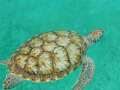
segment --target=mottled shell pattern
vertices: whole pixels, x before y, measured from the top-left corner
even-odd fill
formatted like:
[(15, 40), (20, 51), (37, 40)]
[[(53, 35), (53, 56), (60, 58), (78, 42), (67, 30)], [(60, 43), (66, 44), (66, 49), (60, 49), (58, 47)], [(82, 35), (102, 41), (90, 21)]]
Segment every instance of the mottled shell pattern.
[(76, 69), (81, 65), (82, 61), (82, 56), (84, 55), (86, 47), (86, 44), (83, 39), (81, 35), (73, 31), (57, 30), (58, 31), (54, 31), (40, 34), (35, 36), (28, 40), (16, 50), (10, 60), (11, 60), (10, 62), (7, 66), (9, 67), (9, 71), (10, 71), (14, 73), (19, 76), (23, 77), (25, 79), (30, 80), (34, 82), (44, 82), (53, 81), (62, 78)]

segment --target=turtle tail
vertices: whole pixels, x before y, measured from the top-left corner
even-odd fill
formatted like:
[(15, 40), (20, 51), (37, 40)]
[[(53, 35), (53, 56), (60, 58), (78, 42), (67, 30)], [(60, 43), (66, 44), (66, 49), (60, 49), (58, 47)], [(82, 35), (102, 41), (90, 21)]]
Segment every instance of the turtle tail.
[(0, 61), (0, 64), (8, 64), (10, 60), (8, 59), (6, 60)]

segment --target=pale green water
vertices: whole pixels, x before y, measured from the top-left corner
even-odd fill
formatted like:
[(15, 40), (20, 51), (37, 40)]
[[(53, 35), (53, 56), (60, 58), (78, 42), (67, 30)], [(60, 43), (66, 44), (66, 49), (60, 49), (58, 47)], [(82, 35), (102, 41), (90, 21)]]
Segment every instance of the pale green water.
[[(104, 35), (100, 41), (95, 44), (91, 47), (89, 49), (86, 54), (86, 55), (91, 57), (94, 60), (96, 67), (94, 76), (90, 84), (89, 84), (82, 90), (120, 90), (120, 70), (120, 55), (120, 20), (120, 1), (118, 0), (0, 0), (0, 60), (4, 60), (10, 58), (10, 57), (17, 48), (25, 41), (31, 37), (40, 33), (55, 30), (74, 30), (82, 35), (88, 34), (91, 31), (97, 28), (99, 28), (105, 31)], [(10, 90), (71, 90), (72, 85), (73, 86), (77, 79), (81, 70), (81, 67), (66, 77), (63, 78), (63, 79), (52, 82), (44, 83), (35, 83), (27, 81), (24, 81), (17, 86)], [(0, 65), (0, 90), (2, 90), (2, 83), (9, 72), (7, 71), (7, 67), (3, 65)]]

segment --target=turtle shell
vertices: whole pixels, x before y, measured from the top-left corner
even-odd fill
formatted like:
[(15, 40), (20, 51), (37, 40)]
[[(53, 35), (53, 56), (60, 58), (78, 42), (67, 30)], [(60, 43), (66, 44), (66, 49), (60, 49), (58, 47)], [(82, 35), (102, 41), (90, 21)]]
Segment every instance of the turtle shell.
[(28, 40), (23, 44), (15, 51), (13, 55), (10, 59), (11, 61), (7, 66), (9, 67), (9, 71), (10, 71), (24, 78), (25, 79), (30, 80), (36, 82), (42, 82), (53, 81), (62, 78), (73, 71), (77, 68), (79, 67), (82, 62), (82, 56), (84, 55), (86, 47), (86, 44), (83, 39), (82, 36), (73, 31), (58, 30), (56, 31), (48, 32), (37, 35)]

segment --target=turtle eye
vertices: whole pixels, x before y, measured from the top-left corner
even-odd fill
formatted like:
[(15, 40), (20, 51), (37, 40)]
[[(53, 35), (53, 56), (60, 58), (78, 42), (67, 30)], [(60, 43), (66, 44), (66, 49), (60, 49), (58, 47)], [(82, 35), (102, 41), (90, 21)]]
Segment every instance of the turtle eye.
[(103, 35), (104, 31), (100, 29), (97, 29), (93, 31), (88, 34), (92, 37), (93, 42), (94, 42), (98, 41), (101, 37)]

